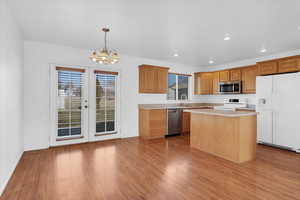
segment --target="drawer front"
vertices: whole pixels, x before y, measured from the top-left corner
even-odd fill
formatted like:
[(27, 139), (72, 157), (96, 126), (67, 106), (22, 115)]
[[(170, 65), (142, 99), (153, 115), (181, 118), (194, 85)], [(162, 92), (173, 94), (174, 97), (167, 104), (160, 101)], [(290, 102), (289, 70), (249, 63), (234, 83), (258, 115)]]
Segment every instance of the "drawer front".
[(273, 74), (277, 73), (278, 69), (277, 71), (277, 61), (271, 61), (273, 62), (269, 62), (259, 63), (258, 68), (260, 76), (261, 75)]
[(294, 59), (290, 59), (280, 60), (278, 64), (278, 72), (282, 73), (284, 72), (288, 72), (299, 71), (300, 67), (299, 66), (300, 62), (300, 58), (292, 58)]

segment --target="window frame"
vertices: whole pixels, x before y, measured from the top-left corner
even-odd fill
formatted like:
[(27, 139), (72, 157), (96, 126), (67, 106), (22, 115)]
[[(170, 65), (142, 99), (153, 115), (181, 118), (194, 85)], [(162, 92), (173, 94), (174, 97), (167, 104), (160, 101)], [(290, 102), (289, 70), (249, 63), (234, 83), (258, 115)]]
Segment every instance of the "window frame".
[[(176, 92), (175, 99), (169, 99), (168, 96), (168, 92), (167, 95), (167, 100), (170, 101), (189, 101), (191, 98), (191, 82), (190, 84), (191, 78), (190, 80), (191, 75), (186, 74), (182, 74), (174, 73), (169, 72), (168, 74), (168, 78), (167, 87), (169, 91), (169, 75), (171, 74), (175, 75), (176, 88)], [(179, 96), (178, 89), (179, 89), (178, 86), (178, 80), (179, 76), (183, 76), (188, 78), (188, 83), (187, 88), (188, 90), (187, 95), (187, 99), (178, 99), (178, 94)]]

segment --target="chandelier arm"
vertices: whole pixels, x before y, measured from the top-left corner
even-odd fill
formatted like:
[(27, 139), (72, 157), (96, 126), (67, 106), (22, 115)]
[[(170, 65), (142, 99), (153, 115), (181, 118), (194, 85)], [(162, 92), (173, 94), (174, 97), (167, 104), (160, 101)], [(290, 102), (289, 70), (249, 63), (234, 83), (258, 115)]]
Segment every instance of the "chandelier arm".
[(105, 50), (108, 51), (108, 47), (107, 42), (108, 44), (107, 39), (107, 31), (105, 31)]

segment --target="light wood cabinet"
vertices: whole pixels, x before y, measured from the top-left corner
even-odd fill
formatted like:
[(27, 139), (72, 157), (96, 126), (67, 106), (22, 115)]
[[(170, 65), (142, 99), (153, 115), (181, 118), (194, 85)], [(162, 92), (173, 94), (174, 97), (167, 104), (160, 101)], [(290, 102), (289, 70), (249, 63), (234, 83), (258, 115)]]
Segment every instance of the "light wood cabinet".
[(168, 81), (168, 69), (167, 69), (157, 68), (159, 69), (155, 69), (156, 76), (157, 78), (156, 89), (156, 93), (167, 93), (168, 85), (167, 87)]
[(210, 94), (212, 93), (213, 73), (207, 72), (202, 72), (200, 73), (195, 73), (195, 94)]
[(167, 113), (166, 109), (139, 109), (139, 136), (144, 139), (148, 139), (161, 138), (165, 136), (167, 132)]
[(278, 72), (278, 65), (277, 61), (266, 61), (264, 62), (259, 62), (257, 63), (258, 69), (258, 74), (261, 75), (265, 75), (274, 74)]
[(191, 132), (190, 131), (190, 117), (191, 113), (189, 112), (183, 112), (182, 115), (182, 132), (183, 134)]
[(290, 72), (299, 71), (300, 69), (300, 57), (289, 57), (291, 58), (282, 59), (278, 61), (278, 71), (279, 73)]
[(242, 75), (242, 93), (256, 93), (256, 84), (257, 66), (255, 65), (247, 67), (241, 69)]
[(139, 68), (139, 93), (167, 93), (167, 89), (168, 73), (169, 68), (147, 65), (140, 65)]
[(213, 72), (213, 78), (212, 83), (213, 81), (212, 85), (213, 83), (212, 89), (212, 93), (214, 94), (218, 94), (219, 92), (219, 72)]
[(269, 75), (281, 73), (295, 72), (300, 71), (300, 55), (296, 55), (298, 56), (293, 56), (276, 59), (267, 61), (257, 62), (256, 65), (249, 66), (219, 71), (209, 72), (201, 72), (195, 73), (195, 94), (218, 94), (219, 86), (219, 82), (234, 81), (242, 81), (242, 93), (256, 93), (256, 75)]
[(241, 79), (241, 69), (232, 69), (234, 70), (230, 70), (230, 80), (233, 81), (240, 81)]
[(222, 82), (230, 81), (230, 72), (227, 70), (223, 71), (220, 71), (219, 74), (219, 81)]
[(191, 147), (196, 148), (200, 150), (217, 156), (237, 163), (240, 163), (255, 159), (256, 153), (256, 134), (256, 120), (257, 122), (256, 116), (228, 117), (204, 114), (198, 114), (192, 113), (191, 116), (190, 144)]

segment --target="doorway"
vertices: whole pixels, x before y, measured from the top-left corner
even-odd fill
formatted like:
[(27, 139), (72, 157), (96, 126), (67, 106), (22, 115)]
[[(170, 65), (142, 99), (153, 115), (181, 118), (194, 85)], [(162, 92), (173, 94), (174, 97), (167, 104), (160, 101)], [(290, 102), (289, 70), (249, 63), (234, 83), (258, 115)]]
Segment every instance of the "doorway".
[(51, 121), (52, 125), (50, 146), (55, 146), (72, 144), (95, 141), (110, 139), (120, 138), (119, 123), (119, 107), (120, 103), (119, 92), (119, 73), (115, 71), (105, 70), (100, 70), (95, 68), (67, 66), (51, 66)]

